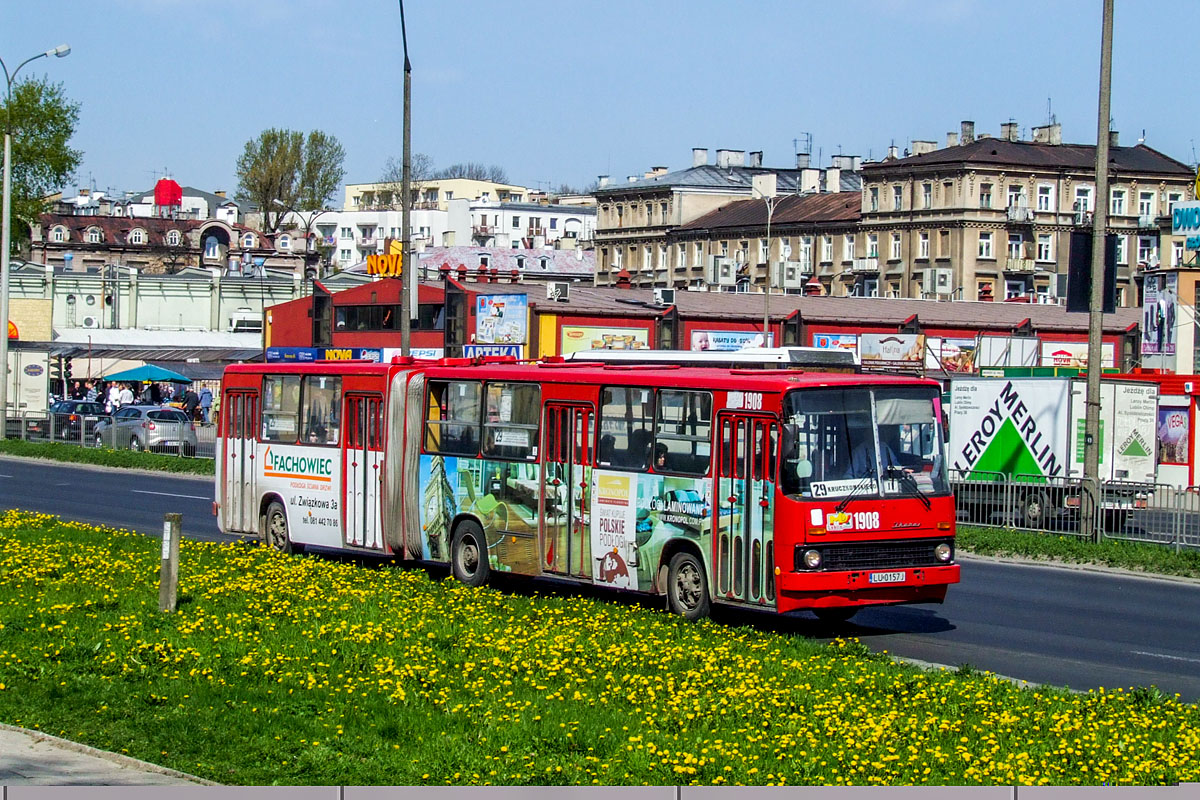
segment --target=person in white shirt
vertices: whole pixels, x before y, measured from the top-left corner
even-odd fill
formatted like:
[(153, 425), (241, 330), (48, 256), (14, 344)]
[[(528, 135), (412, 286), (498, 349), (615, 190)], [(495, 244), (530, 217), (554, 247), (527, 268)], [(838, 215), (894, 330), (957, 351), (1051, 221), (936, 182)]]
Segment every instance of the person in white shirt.
[(119, 396), (119, 406), (131, 405), (134, 401), (133, 393), (128, 384), (127, 384), (122, 387)]
[(120, 404), (120, 389), (118, 385), (114, 383), (109, 385), (107, 393), (106, 411), (111, 414), (119, 408)]

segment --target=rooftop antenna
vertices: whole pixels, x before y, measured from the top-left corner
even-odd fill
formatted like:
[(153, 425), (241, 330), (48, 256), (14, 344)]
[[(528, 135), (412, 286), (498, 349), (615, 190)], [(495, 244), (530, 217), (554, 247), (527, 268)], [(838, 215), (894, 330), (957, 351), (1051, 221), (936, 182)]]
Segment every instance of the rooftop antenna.
[[(800, 152), (811, 154), (813, 142), (813, 134), (810, 132), (800, 132), (799, 138), (793, 138), (793, 149), (794, 153), (802, 153)], [(803, 151), (799, 149), (799, 142), (804, 141), (805, 143)]]
[(1138, 140), (1138, 144), (1144, 144), (1146, 137), (1146, 130), (1144, 127)]

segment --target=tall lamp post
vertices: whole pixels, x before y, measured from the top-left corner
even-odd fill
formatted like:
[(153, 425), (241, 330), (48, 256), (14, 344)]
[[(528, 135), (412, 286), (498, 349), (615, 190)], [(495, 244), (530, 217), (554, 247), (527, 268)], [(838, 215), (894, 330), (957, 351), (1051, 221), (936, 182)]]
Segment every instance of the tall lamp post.
[(771, 226), (774, 209), (784, 197), (776, 195), (776, 183), (777, 177), (773, 172), (755, 177), (752, 187), (752, 194), (764, 201), (767, 210), (766, 229), (766, 270), (764, 292), (763, 331), (763, 347), (771, 346), (769, 300), (772, 280), (771, 267)]
[(417, 305), (418, 300), (416, 271), (412, 264), (412, 254), (410, 230), (411, 222), (411, 66), (408, 53), (403, 0), (398, 0), (400, 17), (404, 60), (402, 153), (402, 263), (401, 344), (401, 354), (408, 357), (411, 353), (411, 316)]
[(1, 58), (0, 64), (6, 80), (6, 113), (4, 135), (2, 222), (2, 234), (0, 238), (0, 318), (4, 323), (4, 330), (0, 337), (0, 419), (2, 423), (0, 438), (7, 437), (8, 404), (8, 336), (9, 306), (9, 280), (11, 237), (10, 221), (11, 207), (11, 116), (12, 86), (20, 70), (27, 64), (39, 58), (53, 56), (60, 58), (70, 54), (70, 47), (64, 43), (57, 47), (27, 58), (10, 73)]
[(312, 252), (311, 229), (317, 218), (331, 210), (327, 208), (309, 212), (310, 216), (306, 219), (303, 213), (297, 211), (291, 206), (276, 198), (272, 202), (277, 206), (283, 208), (304, 222), (305, 242), (305, 254), (304, 258), (305, 278), (308, 277), (307, 273), (310, 263)]

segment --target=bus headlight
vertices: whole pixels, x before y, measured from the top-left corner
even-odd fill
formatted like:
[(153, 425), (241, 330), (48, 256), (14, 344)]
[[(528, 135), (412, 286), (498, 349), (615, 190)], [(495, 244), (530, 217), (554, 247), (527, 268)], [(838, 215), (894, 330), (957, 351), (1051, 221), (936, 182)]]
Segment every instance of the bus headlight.
[(822, 562), (822, 556), (820, 550), (810, 549), (803, 552), (802, 560), (805, 567), (811, 569), (816, 569), (820, 567)]
[(944, 542), (937, 545), (934, 550), (934, 554), (938, 561), (947, 562), (951, 560), (952, 554), (952, 547), (947, 543)]

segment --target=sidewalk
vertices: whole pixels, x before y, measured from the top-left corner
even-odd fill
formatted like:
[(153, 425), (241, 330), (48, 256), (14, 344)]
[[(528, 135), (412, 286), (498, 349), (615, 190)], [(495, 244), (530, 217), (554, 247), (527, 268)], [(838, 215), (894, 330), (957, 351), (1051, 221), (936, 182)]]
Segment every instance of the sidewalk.
[(162, 767), (117, 754), (99, 750), (38, 732), (0, 724), (0, 785), (214, 785), (209, 782)]

